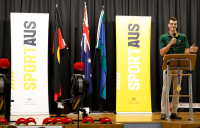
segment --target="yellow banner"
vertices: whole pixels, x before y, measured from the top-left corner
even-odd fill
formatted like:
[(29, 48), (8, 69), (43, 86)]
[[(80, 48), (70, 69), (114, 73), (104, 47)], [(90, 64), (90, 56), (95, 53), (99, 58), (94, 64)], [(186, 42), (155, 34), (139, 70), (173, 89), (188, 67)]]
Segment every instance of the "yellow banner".
[(116, 112), (152, 112), (151, 105), (151, 91), (150, 70), (150, 48), (151, 26), (151, 17), (145, 16), (116, 16)]

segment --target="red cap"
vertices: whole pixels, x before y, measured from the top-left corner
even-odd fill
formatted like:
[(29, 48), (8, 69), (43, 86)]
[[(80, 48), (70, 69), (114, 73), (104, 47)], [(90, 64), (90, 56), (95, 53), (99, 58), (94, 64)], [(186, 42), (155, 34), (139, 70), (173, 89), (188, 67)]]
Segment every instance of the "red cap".
[(103, 123), (110, 122), (112, 125), (111, 119), (107, 117), (105, 117), (100, 120), (100, 124), (105, 124)]
[(16, 125), (22, 124), (21, 123), (29, 125), (26, 123), (26, 119), (24, 118), (19, 118), (16, 122), (15, 126)]
[(10, 64), (8, 59), (6, 58), (1, 58), (0, 61), (0, 68), (5, 69), (7, 69), (8, 68)]
[(61, 117), (57, 117), (53, 119), (53, 123), (55, 124), (57, 122), (62, 122), (62, 118)]
[(87, 123), (88, 121), (92, 121), (94, 123), (93, 119), (91, 118), (93, 117), (86, 116), (88, 117), (84, 117), (82, 121), (82, 123)]
[(34, 118), (28, 117), (30, 118), (28, 118), (25, 120), (27, 124), (30, 122), (35, 122), (33, 123), (37, 124)]
[(74, 68), (78, 71), (83, 71), (84, 69), (84, 63), (82, 62), (77, 62), (74, 64)]
[(53, 123), (53, 119), (49, 118), (46, 118), (44, 119), (42, 124), (45, 125), (43, 124), (48, 124)]
[(4, 118), (0, 118), (0, 123), (4, 123), (8, 124), (7, 120)]
[(62, 124), (66, 124), (70, 123), (74, 124), (72, 119), (68, 117), (66, 118), (65, 118), (62, 120)]

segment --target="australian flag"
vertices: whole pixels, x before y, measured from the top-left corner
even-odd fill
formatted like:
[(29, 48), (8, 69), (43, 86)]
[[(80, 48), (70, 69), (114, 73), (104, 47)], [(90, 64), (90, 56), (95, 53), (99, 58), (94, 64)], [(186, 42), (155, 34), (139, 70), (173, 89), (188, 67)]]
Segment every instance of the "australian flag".
[(89, 87), (88, 94), (92, 93), (92, 80), (91, 65), (90, 47), (89, 29), (88, 21), (87, 12), (87, 8), (85, 3), (84, 13), (83, 26), (83, 32), (81, 44), (81, 62), (85, 63), (84, 64), (84, 76), (85, 80), (89, 80)]

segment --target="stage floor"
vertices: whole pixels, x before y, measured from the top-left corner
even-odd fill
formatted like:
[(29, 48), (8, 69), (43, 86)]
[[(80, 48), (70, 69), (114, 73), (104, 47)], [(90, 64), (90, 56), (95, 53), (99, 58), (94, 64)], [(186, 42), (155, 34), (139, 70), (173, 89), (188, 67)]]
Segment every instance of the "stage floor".
[[(87, 116), (89, 116), (93, 118), (95, 120), (99, 120), (99, 118), (108, 117), (110, 118), (113, 123), (121, 123), (125, 124), (140, 123), (159, 123), (168, 122), (170, 121), (160, 120), (160, 117), (161, 113), (159, 112), (155, 112), (153, 113), (146, 114), (144, 113), (121, 113), (117, 114), (109, 113), (92, 113)], [(189, 112), (181, 112), (177, 114), (183, 118), (180, 120), (176, 120), (174, 119), (169, 122), (174, 123), (181, 123), (179, 122), (185, 123), (187, 122), (191, 124), (192, 123), (199, 123), (200, 125), (200, 112), (193, 113), (193, 115), (194, 121), (189, 121)], [(52, 115), (33, 115), (15, 116), (11, 116), (10, 119), (11, 121), (15, 121), (19, 118), (25, 118), (32, 117), (36, 119), (37, 125), (42, 125), (43, 119), (52, 116), (57, 116), (54, 114), (50, 114)], [(60, 116), (67, 116), (71, 118), (73, 119), (71, 120), (77, 120), (78, 118), (78, 114), (66, 114), (68, 115), (63, 114)], [(11, 122), (8, 124), (12, 125), (15, 125), (15, 122)], [(82, 120), (82, 115), (81, 116), (80, 114), (79, 119)], [(99, 121), (95, 121), (95, 123), (99, 123)], [(5, 116), (0, 116), (1, 118)]]

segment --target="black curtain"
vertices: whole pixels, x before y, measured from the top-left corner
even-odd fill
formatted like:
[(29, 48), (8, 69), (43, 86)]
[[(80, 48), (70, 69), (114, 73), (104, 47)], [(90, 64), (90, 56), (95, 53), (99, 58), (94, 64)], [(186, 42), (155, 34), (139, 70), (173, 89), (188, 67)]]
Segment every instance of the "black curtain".
[[(96, 37), (99, 17), (103, 4), (104, 6), (105, 14), (106, 30), (107, 64), (108, 71), (107, 78), (107, 99), (105, 100), (101, 99), (99, 95), (100, 78), (100, 74), (99, 51), (97, 50), (93, 71), (93, 93), (88, 96), (89, 105), (93, 111), (115, 111), (116, 107), (116, 49), (116, 34), (115, 17), (116, 15), (131, 16), (152, 16), (151, 29), (151, 88), (152, 110), (153, 112), (160, 111), (160, 105), (162, 89), (162, 66), (163, 60), (159, 53), (159, 36), (168, 32), (168, 21), (171, 16), (178, 18), (178, 26), (177, 31), (186, 34), (190, 46), (193, 44), (199, 45), (198, 37), (200, 37), (200, 15), (200, 0), (0, 0), (0, 58), (8, 58), (11, 63), (11, 45), (10, 22), (10, 12), (39, 13), (49, 13), (49, 47), (48, 45), (49, 54), (48, 58), (49, 62), (49, 101), (50, 113), (56, 113), (56, 105), (53, 101), (52, 76), (52, 46), (55, 18), (55, 9), (57, 1), (60, 14), (63, 26), (65, 41), (69, 48), (69, 50), (65, 49), (61, 51), (61, 74), (62, 98), (70, 98), (70, 80), (71, 76), (74, 72), (73, 65), (76, 62), (80, 61), (80, 47), (82, 32), (84, 9), (84, 2), (86, 2), (88, 11), (90, 40), (91, 46), (91, 53), (92, 65), (94, 60), (95, 47), (96, 43)], [(200, 103), (200, 98), (197, 97), (200, 92), (200, 79), (198, 79), (199, 72), (200, 70), (198, 66), (200, 62), (198, 55), (197, 57), (196, 66), (193, 72), (193, 102)], [(187, 79), (183, 77), (182, 84), (182, 89), (181, 94), (188, 94)], [(180, 98), (180, 102), (188, 102), (188, 98)], [(6, 76), (9, 80), (11, 76), (10, 74), (10, 67)], [(68, 52), (71, 59), (71, 65), (68, 56)], [(200, 54), (198, 51), (197, 55)]]

